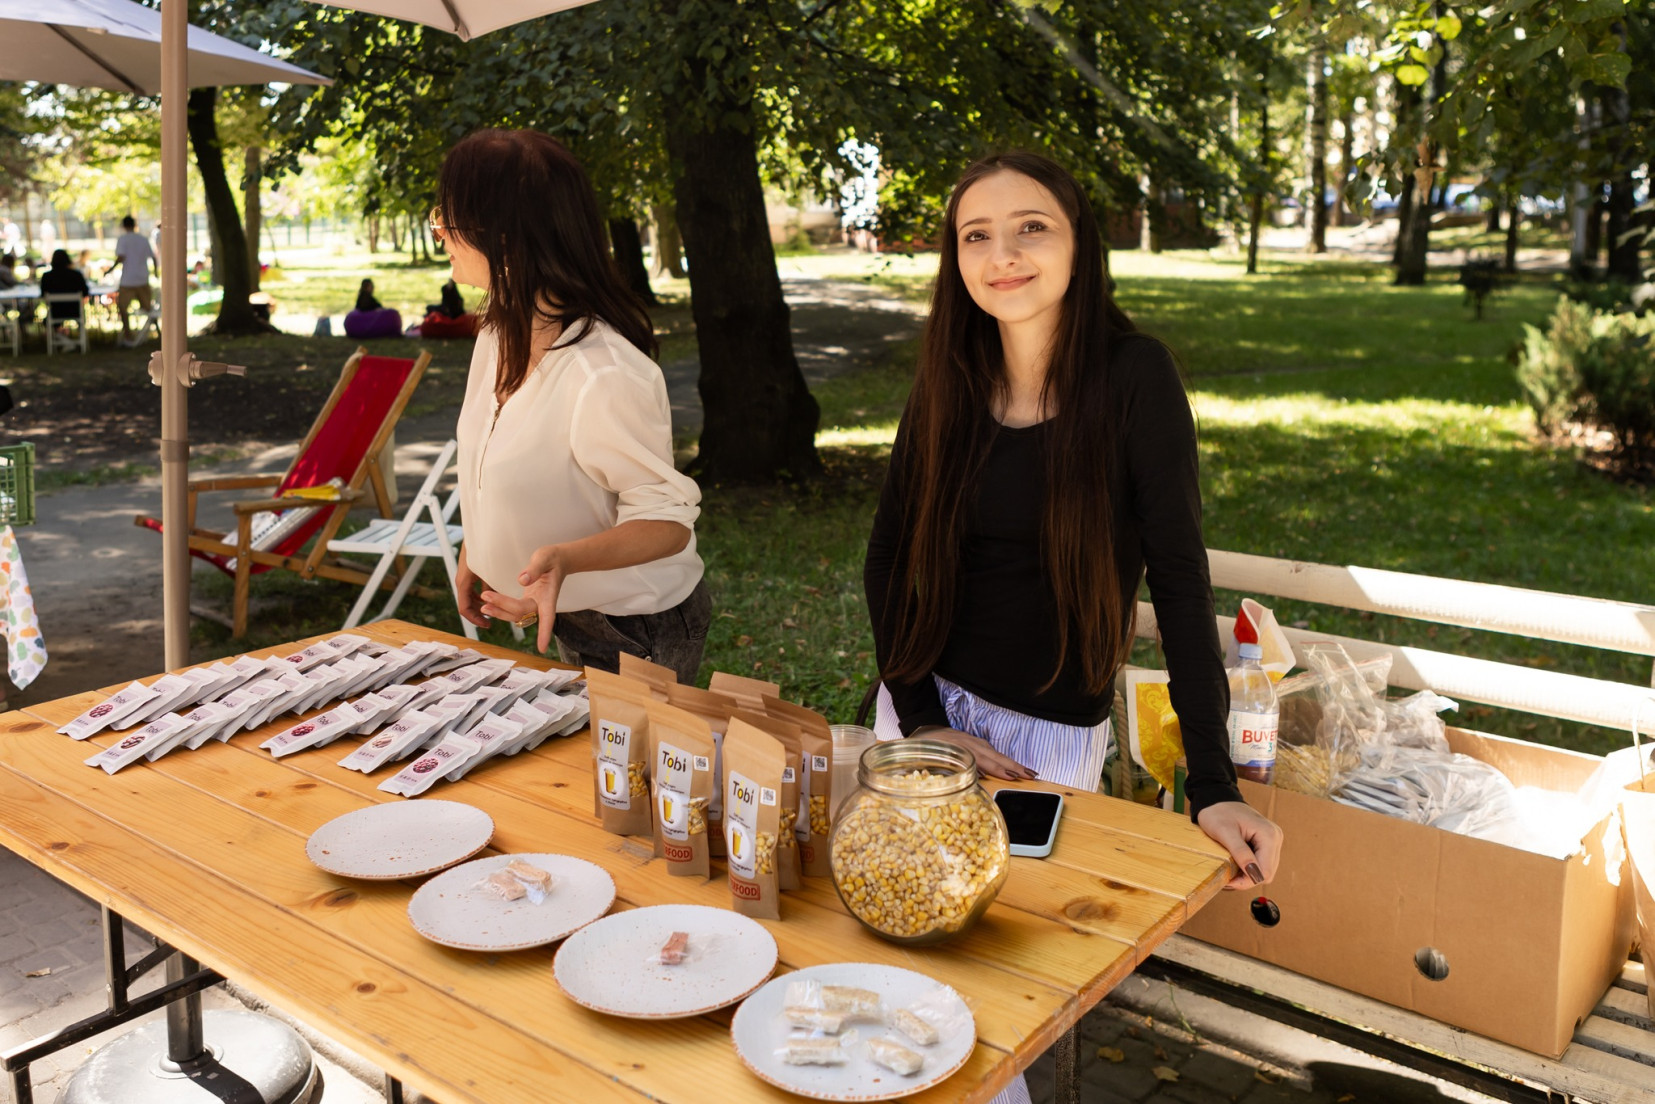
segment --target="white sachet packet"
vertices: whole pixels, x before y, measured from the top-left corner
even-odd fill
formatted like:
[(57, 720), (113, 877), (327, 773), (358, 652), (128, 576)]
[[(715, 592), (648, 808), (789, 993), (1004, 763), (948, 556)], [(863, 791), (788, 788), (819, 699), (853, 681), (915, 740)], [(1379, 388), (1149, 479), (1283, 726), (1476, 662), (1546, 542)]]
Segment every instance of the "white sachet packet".
[(339, 663), (317, 667), (300, 674), (309, 685), (309, 689), (292, 700), (284, 702), (281, 708), (282, 713), (303, 714), (341, 696), (335, 691), (343, 688), (354, 672), (354, 668), (344, 666), (349, 660), (344, 660)]
[(474, 723), (489, 713), (503, 715), (506, 709), (517, 700), (518, 695), (511, 690), (500, 686), (481, 686), (472, 693), (481, 700), (482, 708), (470, 715), (467, 719), (469, 723)]
[(514, 739), (521, 735), (522, 729), (519, 724), (503, 716), (491, 714), (487, 714), (462, 735), (477, 744), (478, 750), (461, 766), (448, 772), (447, 777), (456, 782), (473, 768), (485, 760), (495, 756)]
[(479, 749), (476, 743), (462, 736), (450, 735), (434, 748), (420, 755), (396, 775), (379, 785), (380, 790), (410, 797), (423, 793), (451, 770), (461, 766)]
[(574, 707), (568, 717), (548, 731), (530, 742), (523, 750), (533, 750), (548, 739), (570, 735), (580, 730), (588, 724), (590, 709), (589, 701), (583, 697), (577, 698), (572, 695), (564, 695), (565, 699), (574, 701)]
[(502, 756), (512, 756), (521, 751), (526, 744), (556, 723), (554, 717), (534, 707), (532, 703), (524, 701), (514, 704), (503, 716), (519, 726), (520, 734), (499, 750), (495, 753)]
[(198, 723), (191, 719), (190, 714), (174, 712), (171, 716), (179, 717), (182, 723), (173, 727), (172, 731), (160, 739), (149, 741), (143, 749), (143, 757), (150, 762), (154, 762), (186, 741), (194, 732)]
[(440, 657), (425, 668), (426, 674), (435, 675), (461, 668), (482, 661), (486, 658), (482, 653), (470, 648), (457, 648), (453, 651)]
[(220, 664), (193, 668), (180, 672), (180, 676), (193, 683), (193, 692), (178, 704), (176, 711), (186, 713), (198, 705), (217, 697), (235, 676), (226, 664)]
[(269, 750), (275, 758), (280, 758), (311, 747), (320, 747), (349, 732), (355, 726), (356, 716), (354, 710), (334, 709), (300, 722), (263, 742), (260, 746)]
[(383, 692), (372, 692), (356, 698), (340, 706), (341, 710), (353, 710), (358, 720), (352, 731), (356, 734), (365, 735), (374, 731), (401, 709), (401, 702)]
[(350, 664), (346, 669), (351, 674), (344, 681), (337, 694), (338, 699), (351, 698), (364, 693), (370, 693), (377, 689), (381, 683), (385, 665), (383, 660), (365, 655), (355, 655), (341, 661), (341, 665)]
[(279, 657), (292, 670), (303, 673), (317, 666), (331, 663), (340, 656), (324, 642), (308, 646), (300, 651)]
[(149, 687), (135, 680), (125, 688), (91, 707), (57, 730), (76, 740), (83, 740), (106, 728), (123, 724), (127, 718), (155, 700), (159, 695)]
[(225, 682), (216, 688), (213, 700), (222, 700), (225, 696), (250, 682), (265, 676), (267, 669), (265, 661), (247, 656), (239, 656), (234, 661), (217, 665), (221, 667), (227, 667), (232, 674)]
[(357, 652), (372, 642), (367, 637), (352, 633), (339, 633), (321, 642), (334, 651), (335, 657), (342, 658)]
[(88, 765), (101, 768), (111, 775), (141, 758), (150, 747), (163, 741), (181, 727), (189, 724), (178, 714), (166, 714), (125, 737), (108, 748), (83, 761)]
[[(280, 676), (269, 677), (249, 683), (237, 693), (244, 695), (250, 695), (253, 699), (244, 713), (241, 726), (245, 730), (251, 730), (262, 725), (282, 698), (309, 684), (298, 675), (290, 672), (283, 672)], [(297, 688), (292, 683), (300, 683)]]
[(249, 730), (259, 727), (288, 712), (296, 705), (314, 693), (315, 683), (303, 674), (290, 671), (276, 676), (272, 681), (278, 686), (278, 693), (268, 699), (246, 726)]
[(378, 657), (382, 664), (381, 677), (384, 686), (399, 680), (405, 680), (415, 677), (421, 664), (429, 662), (431, 654), (411, 644), (404, 647), (390, 651)]
[(238, 715), (234, 708), (221, 701), (202, 703), (185, 715), (185, 719), (191, 722), (192, 728), (182, 742), (185, 750), (196, 750), (214, 737), (233, 725)]
[(161, 676), (150, 684), (150, 688), (158, 696), (147, 705), (128, 716), (123, 723), (127, 725), (145, 725), (161, 716), (174, 711), (174, 706), (184, 703), (196, 690), (196, 682), (182, 675), (169, 673)]
[(577, 708), (578, 702), (547, 691), (543, 691), (536, 696), (519, 703), (513, 708), (530, 710), (541, 717), (541, 722), (531, 728), (507, 753), (514, 755), (524, 750), (531, 750), (562, 728)]
[(440, 729), (442, 719), (417, 710), (402, 715), (376, 735), (339, 761), (340, 766), (367, 774), (372, 773), (385, 764), (403, 758), (417, 750), (425, 740)]
[(583, 673), (577, 669), (554, 668), (536, 672), (541, 677), (543, 689), (555, 692), (560, 691), (583, 677)]

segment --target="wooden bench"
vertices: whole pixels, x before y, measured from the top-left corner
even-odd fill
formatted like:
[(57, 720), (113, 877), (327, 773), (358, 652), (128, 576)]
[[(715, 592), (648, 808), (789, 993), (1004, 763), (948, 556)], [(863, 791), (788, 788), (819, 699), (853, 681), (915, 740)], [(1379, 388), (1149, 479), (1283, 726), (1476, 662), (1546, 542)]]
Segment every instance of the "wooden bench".
[[(1140, 970), (1504, 1100), (1589, 1101), (1595, 1104), (1655, 1104), (1655, 1030), (1644, 996), (1651, 979), (1638, 959), (1630, 961), (1559, 1060), (1549, 1059), (1192, 939), (1175, 936)], [(1265, 599), (1289, 599), (1417, 621), (1655, 657), (1655, 607), (1380, 570), (1299, 562), (1221, 551), (1209, 552), (1214, 587)], [(1630, 734), (1655, 730), (1655, 695), (1646, 687), (1434, 651), (1284, 627), (1294, 648), (1313, 640), (1337, 640), (1356, 661), (1389, 654), (1391, 686), (1408, 690), (1431, 689), (1457, 700), (1601, 726)], [(1138, 635), (1152, 639), (1157, 631), (1152, 606), (1139, 603)], [(1233, 617), (1219, 617), (1221, 634), (1233, 631)]]

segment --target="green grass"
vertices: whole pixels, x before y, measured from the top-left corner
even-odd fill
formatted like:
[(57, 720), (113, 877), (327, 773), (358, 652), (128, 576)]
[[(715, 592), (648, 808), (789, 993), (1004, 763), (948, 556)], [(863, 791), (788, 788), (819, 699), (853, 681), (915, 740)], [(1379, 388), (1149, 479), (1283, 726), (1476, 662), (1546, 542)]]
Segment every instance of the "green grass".
[[(1340, 564), (1351, 564), (1655, 604), (1655, 494), (1595, 476), (1572, 455), (1537, 444), (1505, 356), (1522, 328), (1548, 314), (1556, 292), (1545, 281), (1522, 282), (1497, 297), (1485, 321), (1473, 322), (1448, 274), (1424, 288), (1392, 289), (1381, 267), (1291, 259), (1269, 261), (1265, 277), (1244, 277), (1238, 264), (1194, 254), (1114, 255), (1121, 301), (1141, 325), (1172, 343), (1189, 373), (1200, 424), (1208, 543), (1217, 548)], [(914, 344), (897, 347), (883, 366), (836, 378), (818, 388), (827, 479), (810, 488), (759, 490), (707, 487), (698, 536), (715, 607), (706, 667), (768, 677), (836, 720), (849, 720), (874, 670), (861, 588), (861, 560), (889, 445), (911, 378)], [(1428, 647), (1639, 684), (1648, 683), (1650, 660), (1276, 600), (1280, 621), (1326, 632)], [(266, 576), (254, 584), (269, 621), (254, 639), (264, 644), (338, 626), (354, 595), (347, 588)], [(1601, 753), (1623, 742), (1619, 733), (1466, 705), (1455, 720), (1472, 727)], [(404, 615), (453, 631), (457, 623), (448, 602), (405, 603)], [(924, 274), (907, 271), (869, 277), (918, 298), (928, 291)], [(216, 625), (198, 625), (198, 644), (216, 655), (234, 650)], [(227, 605), (227, 579), (203, 584), (206, 599)], [(1219, 594), (1220, 610), (1232, 610), (1240, 595)]]

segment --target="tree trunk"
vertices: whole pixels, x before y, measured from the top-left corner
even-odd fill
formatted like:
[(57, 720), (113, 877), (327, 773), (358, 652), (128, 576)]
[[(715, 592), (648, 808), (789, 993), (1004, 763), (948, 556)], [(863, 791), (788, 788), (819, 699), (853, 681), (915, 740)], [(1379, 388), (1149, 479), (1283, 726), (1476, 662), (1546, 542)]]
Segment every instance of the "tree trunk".
[(1310, 150), (1310, 193), (1308, 206), (1310, 235), (1308, 246), (1310, 253), (1326, 253), (1326, 231), (1328, 223), (1328, 211), (1324, 199), (1327, 187), (1328, 93), (1325, 71), (1327, 54), (1325, 44), (1319, 41), (1310, 54), (1309, 92), (1310, 100), (1308, 139)]
[(1640, 259), (1641, 249), (1641, 234), (1635, 234), (1635, 181), (1630, 168), (1617, 174), (1610, 182), (1607, 206), (1607, 278), (1638, 284), (1642, 279)]
[(649, 274), (644, 261), (642, 241), (637, 222), (629, 217), (608, 219), (608, 226), (615, 263), (623, 281), (647, 306), (654, 307), (660, 305), (649, 282)]
[(244, 334), (269, 332), (271, 327), (255, 315), (250, 304), (250, 261), (240, 213), (224, 169), (223, 151), (216, 126), (215, 110), (218, 93), (217, 87), (191, 89), (188, 102), (188, 129), (205, 195), (210, 224), (214, 231), (215, 247), (215, 281), (223, 287), (223, 297), (213, 331), (219, 334)]
[(1354, 159), (1354, 131), (1355, 119), (1353, 110), (1347, 105), (1340, 119), (1341, 128), (1340, 141), (1340, 172), (1331, 214), (1331, 226), (1344, 227), (1350, 214), (1344, 192), (1352, 177), (1352, 163)]
[(260, 195), (262, 175), (260, 151), (257, 146), (248, 146), (245, 153), (243, 189), (244, 201), (245, 238), (249, 248), (250, 291), (256, 292), (260, 290), (261, 271), (258, 256), (258, 244), (260, 240), (262, 213), (260, 202)]
[(378, 252), (379, 236), (379, 218), (377, 214), (368, 214), (365, 219), (369, 254), (374, 254)]
[[(1584, 164), (1576, 163), (1576, 179), (1570, 195), (1571, 246), (1569, 264), (1570, 271), (1576, 278), (1591, 279), (1596, 277), (1597, 245), (1594, 233), (1598, 203), (1592, 187), (1584, 178)], [(1576, 97), (1576, 129), (1579, 147), (1583, 154), (1590, 150), (1590, 135), (1595, 123), (1593, 116), (1596, 105), (1588, 100), (1587, 94), (1583, 91)]]
[(1397, 204), (1397, 217), (1398, 227), (1393, 246), (1392, 265), (1399, 265), (1402, 261), (1412, 222), (1412, 213), (1415, 206), (1415, 176), (1410, 172), (1406, 172), (1403, 178), (1401, 190)]
[(1499, 233), (1502, 229), (1502, 202), (1500, 198), (1496, 197), (1491, 200), (1485, 224), (1485, 233)]
[(656, 204), (651, 211), (655, 237), (655, 274), (682, 280), (687, 274), (683, 262), (683, 245), (674, 210), (671, 204)]
[(1517, 254), (1520, 242), (1520, 232), (1519, 228), (1522, 216), (1519, 196), (1514, 193), (1510, 198), (1506, 229), (1504, 267), (1506, 273), (1515, 273), (1517, 269)]
[(1271, 56), (1266, 44), (1259, 73), (1260, 129), (1258, 156), (1259, 187), (1254, 191), (1250, 201), (1246, 273), (1251, 276), (1257, 273), (1257, 258), (1265, 198), (1271, 167), (1270, 107), (1268, 82)]
[(1162, 236), (1165, 209), (1162, 190), (1157, 182), (1146, 173), (1141, 182), (1143, 195), (1142, 216), (1140, 227), (1140, 251), (1159, 254), (1163, 249)]
[[(700, 365), (699, 389), (705, 411), (700, 446), (693, 469), (702, 480), (744, 483), (811, 478), (821, 471), (813, 440), (821, 413), (803, 378), (792, 347), (788, 307), (782, 293), (768, 228), (750, 104), (724, 97), (699, 106), (716, 123), (708, 129), (676, 103), (667, 103), (665, 126), (669, 153), (674, 163), (676, 212), (688, 262)], [(691, 59), (691, 87), (707, 87), (706, 60)]]

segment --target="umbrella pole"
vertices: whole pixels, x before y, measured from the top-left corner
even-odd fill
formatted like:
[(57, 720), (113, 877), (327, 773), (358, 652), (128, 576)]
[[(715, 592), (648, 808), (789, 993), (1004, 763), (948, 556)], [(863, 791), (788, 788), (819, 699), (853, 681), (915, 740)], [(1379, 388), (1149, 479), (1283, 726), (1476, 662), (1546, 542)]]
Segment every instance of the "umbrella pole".
[(186, 251), (187, 190), (188, 0), (166, 0), (162, 5), (162, 232), (161, 239), (162, 361), (161, 460), (162, 482), (164, 659), (167, 670), (175, 670), (188, 664), (190, 567), (187, 508), (188, 486), (187, 378)]

